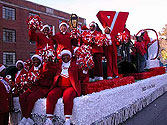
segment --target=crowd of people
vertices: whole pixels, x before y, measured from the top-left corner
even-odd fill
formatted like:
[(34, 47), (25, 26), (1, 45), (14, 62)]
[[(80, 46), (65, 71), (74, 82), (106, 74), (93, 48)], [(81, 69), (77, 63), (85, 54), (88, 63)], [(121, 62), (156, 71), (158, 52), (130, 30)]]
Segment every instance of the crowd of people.
[[(32, 125), (35, 123), (31, 118), (31, 113), (36, 101), (41, 98), (46, 98), (46, 112), (47, 118), (45, 124), (48, 125), (52, 125), (53, 123), (54, 110), (58, 99), (63, 96), (64, 109), (65, 121), (65, 125), (70, 125), (70, 118), (72, 114), (73, 104), (73, 99), (76, 97), (81, 95), (81, 83), (86, 81), (87, 82), (91, 82), (99, 80), (103, 80), (103, 74), (102, 57), (105, 56), (107, 63), (107, 79), (113, 79), (119, 77), (117, 65), (117, 45), (118, 39), (110, 33), (111, 31), (109, 26), (104, 27), (104, 33), (97, 31), (97, 25), (95, 22), (91, 22), (88, 29), (86, 26), (82, 27), (82, 33), (85, 32), (86, 36), (78, 35), (81, 37), (76, 37), (76, 33), (72, 34), (68, 31), (68, 24), (65, 22), (61, 22), (59, 26), (60, 31), (53, 36), (50, 33), (51, 29), (50, 29), (49, 25), (44, 25), (43, 28), (39, 31), (34, 27), (29, 30), (29, 35), (30, 41), (36, 41), (36, 54), (32, 56), (29, 62), (24, 63), (21, 59), (16, 62), (16, 67), (18, 71), (15, 76), (15, 81), (11, 82), (10, 80), (5, 77), (5, 71), (6, 67), (1, 64), (0, 67), (0, 91), (1, 89), (0, 98), (0, 124), (4, 125), (8, 125), (8, 121), (12, 97), (19, 97), (20, 106), (23, 118), (19, 123), (19, 125)], [(146, 58), (147, 54), (147, 45), (149, 42), (149, 38), (147, 32), (143, 32), (136, 40), (135, 45), (139, 61), (139, 72), (143, 72)], [(76, 63), (77, 58), (74, 56), (76, 51), (82, 45), (89, 45), (92, 49), (91, 51), (93, 59), (94, 67), (89, 68), (85, 67), (81, 67), (81, 65)], [(51, 46), (52, 48), (56, 48), (56, 59), (52, 60), (49, 56), (46, 61), (41, 54), (41, 50), (47, 46)], [(99, 34), (104, 36), (103, 37), (107, 43), (105, 46), (104, 44), (100, 45), (93, 41), (98, 41)], [(128, 37), (124, 40), (130, 41), (130, 32), (125, 28), (126, 37)], [(130, 61), (130, 57), (128, 57), (128, 61)]]

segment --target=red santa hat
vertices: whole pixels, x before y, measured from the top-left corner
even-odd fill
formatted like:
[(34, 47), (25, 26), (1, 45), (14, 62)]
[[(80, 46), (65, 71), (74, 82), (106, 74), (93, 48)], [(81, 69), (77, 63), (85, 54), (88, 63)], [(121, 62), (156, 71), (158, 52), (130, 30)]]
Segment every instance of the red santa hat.
[(4, 70), (6, 67), (2, 64), (0, 64), (0, 72)]
[(62, 57), (62, 55), (66, 54), (70, 55), (70, 59), (72, 56), (72, 54), (70, 50), (64, 49), (64, 51), (63, 49), (59, 55), (59, 57)]
[(42, 63), (43, 62), (42, 57), (36, 54), (32, 56), (31, 59), (31, 60), (35, 57), (39, 59), (41, 62)]
[(61, 26), (64, 25), (68, 28), (69, 26), (66, 21), (62, 21), (59, 25), (59, 30)]
[(96, 24), (93, 20), (89, 25), (89, 27), (93, 26), (93, 24), (96, 28)]
[(43, 26), (41, 30), (42, 31), (46, 28), (48, 28), (50, 33), (51, 29), (49, 25), (47, 24)]
[(18, 60), (16, 63), (16, 68), (19, 62), (20, 63), (23, 65), (24, 68), (24, 62), (22, 60)]
[(81, 30), (89, 30), (86, 25), (83, 25), (81, 28)]

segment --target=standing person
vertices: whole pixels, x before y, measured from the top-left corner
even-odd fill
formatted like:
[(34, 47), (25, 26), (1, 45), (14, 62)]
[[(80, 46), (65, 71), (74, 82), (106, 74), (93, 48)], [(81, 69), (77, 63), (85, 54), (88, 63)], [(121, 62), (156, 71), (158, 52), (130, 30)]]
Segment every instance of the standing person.
[(9, 84), (5, 79), (5, 69), (6, 69), (4, 65), (0, 64), (0, 125), (8, 125), (9, 116), (10, 106), (10, 101), (11, 100), (10, 97), (11, 99), (10, 90), (11, 89)]
[(144, 70), (146, 63), (147, 51), (145, 47), (145, 43), (146, 44), (144, 40), (143, 42), (143, 38), (142, 35), (137, 37), (136, 36), (136, 40), (134, 45), (136, 48), (137, 62), (137, 71), (140, 73), (146, 71)]
[(44, 25), (40, 32), (37, 32), (36, 29), (30, 29), (29, 32), (29, 40), (31, 41), (35, 41), (36, 43), (36, 54), (39, 54), (39, 50), (40, 50), (47, 46), (47, 44), (50, 46), (54, 47), (53, 41), (51, 36), (50, 34), (51, 30), (49, 25)]
[[(130, 32), (126, 27), (126, 23), (123, 31), (124, 34), (125, 32), (126, 38), (124, 42), (123, 40), (123, 44), (121, 48), (121, 52), (124, 51), (125, 51), (125, 55), (123, 57), (123, 60), (126, 61), (130, 62), (131, 58), (130, 60), (130, 47), (129, 49), (131, 42), (130, 36)], [(123, 55), (123, 53), (121, 54)]]
[(115, 78), (113, 77), (118, 78), (118, 74), (117, 59), (117, 49), (116, 44), (113, 37), (111, 35), (111, 31), (109, 27), (107, 26), (106, 25), (104, 32), (106, 34), (104, 34), (107, 38), (108, 42), (109, 40), (109, 45), (104, 47), (104, 53), (107, 60), (107, 79), (112, 79)]
[[(89, 81), (91, 82), (97, 80), (103, 80), (103, 74), (102, 59), (103, 51), (103, 47), (100, 47), (96, 45), (94, 43), (90, 45), (92, 46), (93, 57), (94, 63), (95, 65), (93, 69), (91, 70), (90, 71), (90, 76)], [(92, 36), (94, 37), (98, 36), (96, 35), (101, 33), (97, 31), (96, 30), (96, 24), (95, 22), (91, 22), (89, 25), (90, 28), (89, 29)]]
[(32, 57), (33, 65), (29, 72), (31, 71), (34, 75), (37, 74), (36, 79), (34, 79), (30, 82), (32, 82), (31, 89), (27, 89), (24, 93), (20, 95), (19, 99), (22, 113), (23, 117), (19, 124), (20, 125), (33, 125), (34, 123), (34, 121), (29, 117), (31, 117), (31, 113), (35, 103), (39, 98), (43, 98), (46, 97), (52, 84), (52, 77), (50, 77), (52, 72), (46, 73), (47, 69), (43, 71), (42, 64), (42, 59), (41, 57), (37, 55), (33, 55)]
[(76, 66), (76, 62), (71, 59), (72, 57), (72, 55), (70, 51), (68, 50), (62, 50), (61, 53), (62, 63), (56, 64), (55, 69), (55, 73), (53, 85), (51, 88), (51, 90), (48, 94), (46, 104), (46, 109), (47, 119), (45, 123), (45, 125), (53, 125), (52, 120), (54, 113), (55, 106), (57, 102), (57, 100), (61, 97), (63, 97), (64, 109), (65, 121), (65, 125), (70, 125), (70, 118), (72, 114), (73, 104), (73, 102), (74, 98), (81, 95), (81, 87), (80, 80), (81, 76), (84, 76), (78, 71), (80, 71), (77, 64)]
[(12, 95), (16, 97), (20, 95), (20, 92), (22, 92), (21, 89), (21, 83), (20, 85), (21, 81), (21, 77), (24, 75), (27, 75), (27, 72), (24, 68), (24, 62), (22, 60), (18, 60), (16, 63), (16, 67), (18, 70), (18, 71), (15, 76), (15, 83), (14, 81), (15, 85), (14, 83), (15, 90), (16, 91), (12, 92)]
[(72, 45), (77, 46), (78, 44), (78, 43), (77, 39), (69, 37), (72, 35), (68, 32), (67, 31), (69, 26), (68, 25), (65, 21), (62, 21), (59, 26), (60, 32), (56, 33), (55, 36), (53, 36), (54, 43), (57, 45), (57, 54), (58, 54), (65, 48), (66, 48), (72, 52)]

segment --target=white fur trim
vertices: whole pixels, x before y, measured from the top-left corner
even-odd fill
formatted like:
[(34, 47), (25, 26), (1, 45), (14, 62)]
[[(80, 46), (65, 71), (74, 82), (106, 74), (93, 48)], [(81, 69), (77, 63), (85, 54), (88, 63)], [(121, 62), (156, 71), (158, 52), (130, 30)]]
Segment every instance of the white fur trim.
[(32, 56), (31, 59), (31, 60), (35, 57), (39, 59), (41, 62), (42, 63), (43, 62), (42, 57), (36, 54)]
[(49, 33), (51, 31), (50, 26), (46, 24), (46, 25), (43, 26), (41, 30), (42, 31), (45, 29), (43, 28), (47, 28), (45, 27), (49, 28)]
[(71, 59), (72, 55), (70, 51), (68, 50), (64, 50), (62, 51), (61, 52), (59, 56), (62, 57), (63, 54), (69, 54)]
[(66, 25), (66, 26), (68, 30), (69, 26), (67, 23), (63, 22), (62, 21), (59, 25), (59, 30), (60, 28), (63, 24)]
[(18, 64), (18, 63), (22, 63), (24, 68), (24, 62), (22, 60), (18, 60), (16, 63), (16, 68)]
[(0, 72), (6, 68), (3, 64), (0, 68)]

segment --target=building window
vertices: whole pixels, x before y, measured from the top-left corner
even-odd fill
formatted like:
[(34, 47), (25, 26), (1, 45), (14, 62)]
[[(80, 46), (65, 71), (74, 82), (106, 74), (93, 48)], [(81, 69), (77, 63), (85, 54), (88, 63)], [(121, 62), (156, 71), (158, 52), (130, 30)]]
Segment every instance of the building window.
[(40, 15), (35, 13), (29, 12), (29, 18), (30, 16), (34, 16), (38, 15), (38, 16)]
[(30, 52), (30, 59), (34, 54), (35, 56), (35, 52)]
[(3, 42), (16, 42), (16, 31), (15, 30), (7, 29), (3, 29)]
[(54, 10), (51, 8), (46, 8), (46, 13), (53, 14), (54, 14)]
[(15, 9), (3, 6), (2, 9), (2, 13), (3, 19), (14, 20), (15, 20)]
[(15, 65), (16, 57), (16, 56), (15, 52), (3, 52), (3, 64), (8, 65)]

